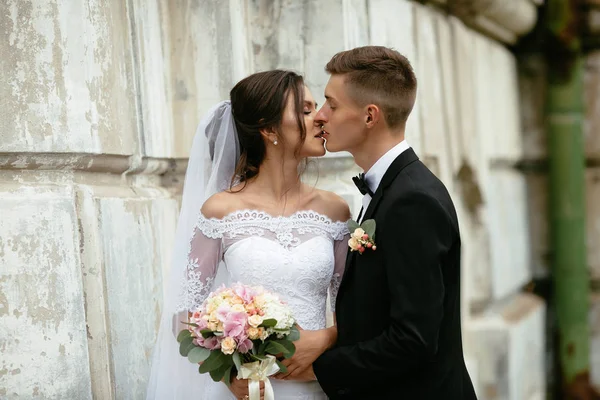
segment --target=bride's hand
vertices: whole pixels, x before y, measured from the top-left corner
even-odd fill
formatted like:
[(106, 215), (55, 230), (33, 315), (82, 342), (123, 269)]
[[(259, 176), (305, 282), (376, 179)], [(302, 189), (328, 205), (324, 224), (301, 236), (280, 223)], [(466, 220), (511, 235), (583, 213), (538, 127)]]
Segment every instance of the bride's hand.
[[(230, 391), (233, 393), (236, 398), (240, 400), (247, 399), (249, 395), (248, 380), (246, 379), (238, 379), (234, 376), (229, 387)], [(263, 399), (264, 397), (264, 382), (260, 382), (260, 398)]]
[(335, 326), (330, 328), (314, 331), (300, 330), (300, 339), (294, 342), (296, 349), (294, 356), (281, 362), (287, 369), (287, 373), (279, 373), (274, 376), (277, 379), (286, 379), (291, 380), (300, 379), (305, 380), (304, 373), (321, 354), (334, 345), (337, 338), (337, 329)]

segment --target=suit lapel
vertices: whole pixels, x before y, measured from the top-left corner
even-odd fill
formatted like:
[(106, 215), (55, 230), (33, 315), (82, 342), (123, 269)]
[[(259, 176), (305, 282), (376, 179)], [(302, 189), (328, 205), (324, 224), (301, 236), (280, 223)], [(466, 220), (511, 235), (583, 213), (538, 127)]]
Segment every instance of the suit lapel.
[(418, 160), (418, 157), (412, 148), (409, 148), (399, 155), (393, 162), (387, 170), (374, 194), (372, 199), (362, 219), (363, 222), (371, 218), (375, 212), (383, 196), (385, 190), (393, 181), (396, 177), (405, 167)]
[[(363, 222), (371, 218), (374, 214), (383, 196), (385, 190), (393, 181), (396, 177), (405, 167), (418, 160), (418, 157), (412, 148), (409, 148), (399, 155), (390, 166), (384, 175), (380, 184), (376, 190), (362, 219)], [(338, 300), (342, 292), (348, 273), (348, 271), (353, 267), (356, 257), (356, 252), (352, 252), (348, 250), (347, 258), (343, 276), (338, 293)], [(336, 310), (340, 302), (336, 301)]]

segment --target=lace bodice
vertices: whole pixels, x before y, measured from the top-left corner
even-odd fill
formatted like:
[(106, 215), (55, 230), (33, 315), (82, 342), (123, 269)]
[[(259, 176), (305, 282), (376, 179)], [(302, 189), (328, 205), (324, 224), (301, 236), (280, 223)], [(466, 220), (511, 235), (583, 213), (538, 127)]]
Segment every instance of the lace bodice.
[(326, 323), (326, 298), (329, 290), (333, 310), (346, 259), (348, 230), (345, 222), (334, 222), (326, 216), (313, 211), (300, 211), (285, 217), (275, 217), (260, 211), (244, 210), (232, 213), (221, 219), (207, 218), (200, 213), (190, 243), (189, 260), (184, 279), (184, 291), (179, 305), (179, 310), (193, 310), (199, 307), (213, 289), (214, 279), (220, 264), (227, 270), (227, 281), (261, 286), (280, 295), (290, 306), (299, 324), (305, 329), (323, 329)]

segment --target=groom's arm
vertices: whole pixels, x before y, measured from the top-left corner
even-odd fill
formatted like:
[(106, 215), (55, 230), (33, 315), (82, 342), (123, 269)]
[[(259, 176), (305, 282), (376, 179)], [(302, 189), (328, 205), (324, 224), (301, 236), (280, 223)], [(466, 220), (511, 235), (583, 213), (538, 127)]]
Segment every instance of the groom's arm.
[(455, 237), (449, 217), (436, 199), (426, 194), (413, 192), (398, 199), (382, 219), (381, 229), (376, 233), (377, 251), (383, 251), (390, 301), (390, 326), (373, 339), (353, 345), (336, 347), (326, 352), (314, 363), (313, 367), (320, 384), (329, 396), (335, 397), (342, 393), (349, 393), (403, 373), (425, 365), (433, 359), (437, 352), (439, 328), (443, 317), (444, 288), (441, 268), (441, 264)]

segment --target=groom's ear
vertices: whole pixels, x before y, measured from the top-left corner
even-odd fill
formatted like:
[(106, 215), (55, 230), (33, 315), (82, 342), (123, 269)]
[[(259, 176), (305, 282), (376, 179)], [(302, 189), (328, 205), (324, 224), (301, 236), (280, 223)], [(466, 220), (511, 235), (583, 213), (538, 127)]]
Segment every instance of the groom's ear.
[(377, 105), (371, 104), (366, 107), (365, 112), (365, 123), (367, 128), (371, 128), (375, 126), (379, 121), (381, 117), (381, 111), (380, 109)]

